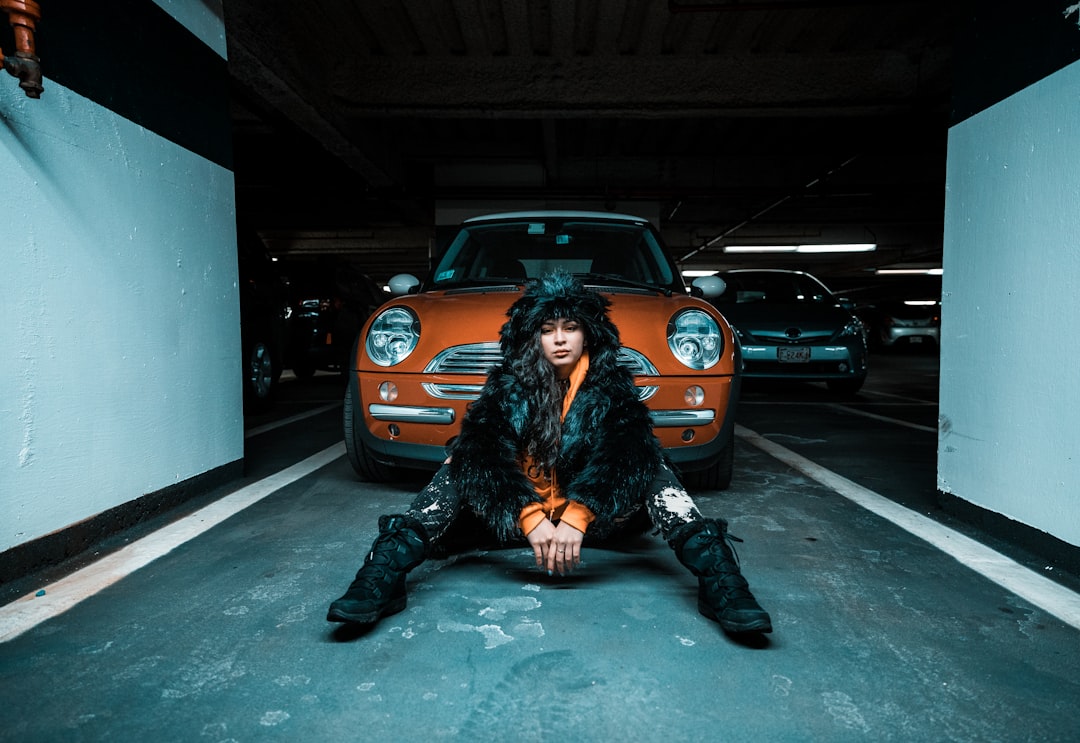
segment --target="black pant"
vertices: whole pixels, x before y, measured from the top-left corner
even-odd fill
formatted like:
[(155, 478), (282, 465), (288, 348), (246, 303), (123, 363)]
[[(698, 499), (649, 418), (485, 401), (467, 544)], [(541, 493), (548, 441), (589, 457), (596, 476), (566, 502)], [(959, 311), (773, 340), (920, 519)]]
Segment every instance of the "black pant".
[[(673, 472), (666, 466), (661, 466), (653, 480), (643, 501), (632, 512), (616, 515), (616, 523), (630, 523), (643, 507), (653, 525), (657, 528), (666, 541), (677, 528), (691, 522), (702, 520), (702, 516), (691, 498)], [(461, 513), (463, 505), (461, 497), (450, 480), (448, 465), (443, 465), (436, 473), (430, 482), (413, 501), (407, 514), (422, 524), (433, 542), (438, 542)]]

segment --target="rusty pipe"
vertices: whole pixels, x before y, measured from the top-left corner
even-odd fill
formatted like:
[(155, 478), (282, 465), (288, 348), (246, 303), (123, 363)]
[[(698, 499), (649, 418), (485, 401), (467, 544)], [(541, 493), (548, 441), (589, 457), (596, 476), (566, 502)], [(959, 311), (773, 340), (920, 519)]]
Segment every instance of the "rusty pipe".
[(41, 17), (40, 5), (34, 0), (0, 0), (0, 9), (7, 13), (10, 24), (14, 30), (15, 44), (14, 55), (5, 57), (0, 49), (0, 65), (19, 80), (19, 84), (29, 98), (39, 98), (43, 91), (40, 61), (36, 54), (34, 35), (37, 23)]

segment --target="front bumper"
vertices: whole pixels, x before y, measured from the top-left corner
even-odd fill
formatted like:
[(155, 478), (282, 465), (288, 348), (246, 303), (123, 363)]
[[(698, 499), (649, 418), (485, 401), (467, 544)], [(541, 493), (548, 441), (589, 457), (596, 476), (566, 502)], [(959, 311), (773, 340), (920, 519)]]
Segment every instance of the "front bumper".
[(795, 347), (771, 344), (745, 343), (742, 347), (743, 376), (747, 378), (788, 379), (841, 379), (865, 376), (867, 372), (866, 352), (862, 349), (844, 344), (827, 344), (799, 347), (809, 350), (809, 360), (786, 362), (778, 360), (782, 349)]
[(939, 330), (935, 327), (891, 327), (883, 336), (883, 345), (890, 346), (900, 342), (921, 342), (925, 340), (935, 344), (939, 343)]
[[(422, 391), (427, 386), (417, 381), (396, 380), (403, 393), (394, 403), (370, 401), (378, 398), (378, 386), (386, 377), (385, 373), (353, 372), (348, 379), (355, 399), (361, 402), (354, 410), (353, 430), (376, 461), (386, 466), (427, 470), (437, 469), (446, 459), (449, 446), (460, 429), (460, 422), (471, 399), (434, 399)], [(733, 436), (735, 407), (739, 396), (740, 378), (736, 376), (705, 379), (689, 377), (644, 380), (657, 389), (648, 401), (655, 433), (672, 461), (685, 471), (704, 469), (716, 462)], [(679, 407), (685, 387), (694, 384), (706, 388), (705, 404), (695, 407)]]

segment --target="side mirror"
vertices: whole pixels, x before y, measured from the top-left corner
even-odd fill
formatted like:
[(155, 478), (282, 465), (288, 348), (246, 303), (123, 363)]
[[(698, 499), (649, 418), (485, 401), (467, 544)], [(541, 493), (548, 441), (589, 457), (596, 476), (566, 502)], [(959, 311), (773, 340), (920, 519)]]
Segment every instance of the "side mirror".
[(692, 284), (692, 288), (698, 290), (694, 293), (700, 293), (700, 296), (706, 299), (713, 299), (723, 294), (726, 288), (726, 282), (722, 279), (714, 275), (695, 278)]
[(393, 296), (401, 296), (409, 294), (413, 292), (415, 288), (419, 286), (420, 282), (418, 278), (410, 274), (402, 273), (404, 274), (397, 274), (390, 278), (388, 284), (390, 292)]

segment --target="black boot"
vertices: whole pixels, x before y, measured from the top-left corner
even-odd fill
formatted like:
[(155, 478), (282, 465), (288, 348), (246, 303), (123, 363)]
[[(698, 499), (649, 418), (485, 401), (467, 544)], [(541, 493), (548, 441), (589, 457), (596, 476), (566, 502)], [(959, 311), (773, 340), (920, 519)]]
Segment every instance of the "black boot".
[(326, 621), (365, 624), (373, 623), (382, 617), (402, 611), (406, 606), (406, 573), (424, 561), (429, 548), (429, 541), (425, 528), (417, 521), (406, 515), (383, 516), (379, 520), (380, 532), (362, 566), (345, 594), (330, 605)]
[(701, 614), (718, 622), (725, 631), (733, 633), (761, 632), (766, 633), (773, 631), (769, 614), (757, 603), (740, 571), (737, 557), (728, 540), (742, 541), (727, 533), (727, 524), (722, 520), (703, 520), (690, 523), (675, 532), (669, 542), (681, 563), (699, 578), (698, 607)]

